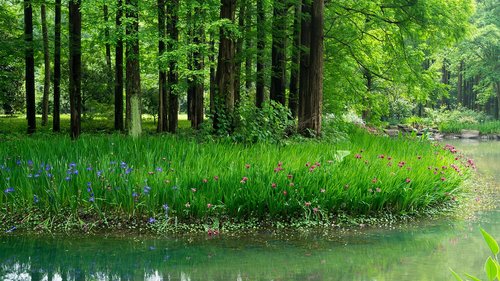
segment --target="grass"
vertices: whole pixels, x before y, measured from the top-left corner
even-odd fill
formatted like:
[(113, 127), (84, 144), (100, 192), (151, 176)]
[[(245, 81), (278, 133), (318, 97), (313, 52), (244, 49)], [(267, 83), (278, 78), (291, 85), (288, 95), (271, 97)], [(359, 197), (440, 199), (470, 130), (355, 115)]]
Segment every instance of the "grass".
[(481, 123), (471, 124), (453, 122), (440, 124), (439, 130), (444, 133), (460, 133), (460, 131), (464, 129), (469, 130), (475, 130), (479, 131), (482, 135), (495, 134), (500, 134), (500, 121), (489, 121)]
[(145, 136), (136, 140), (120, 135), (84, 135), (76, 141), (59, 135), (42, 134), (27, 138), (0, 134), (0, 219), (3, 225), (24, 223), (33, 219), (46, 225), (53, 225), (55, 217), (69, 219), (80, 225), (87, 221), (97, 221), (107, 228), (116, 228), (120, 225), (130, 223), (148, 225), (184, 222), (189, 223), (211, 220), (232, 221), (258, 220), (265, 221), (289, 221), (299, 218), (310, 220), (328, 220), (339, 214), (359, 216), (384, 213), (407, 214), (454, 203), (463, 191), (460, 187), (473, 164), (462, 157), (450, 146), (443, 147), (423, 140), (399, 138), (395, 139), (376, 136), (357, 130), (350, 132), (350, 141), (338, 143), (311, 141), (290, 143), (286, 145), (260, 144), (249, 146), (224, 142), (201, 143), (189, 138), (169, 135)]

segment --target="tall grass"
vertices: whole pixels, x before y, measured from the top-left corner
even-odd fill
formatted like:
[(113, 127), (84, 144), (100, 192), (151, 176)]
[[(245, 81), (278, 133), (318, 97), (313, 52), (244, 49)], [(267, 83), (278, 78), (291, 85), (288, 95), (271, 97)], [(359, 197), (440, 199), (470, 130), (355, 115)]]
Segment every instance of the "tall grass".
[(243, 219), (249, 218), (283, 220), (304, 216), (320, 219), (332, 214), (343, 213), (358, 215), (382, 212), (399, 213), (421, 210), (451, 202), (460, 191), (460, 186), (473, 163), (456, 154), (454, 148), (417, 140), (383, 138), (355, 130), (350, 136), (351, 142), (336, 143), (312, 141), (285, 145), (259, 144), (248, 146), (222, 142), (198, 143), (193, 140), (168, 135), (143, 137), (135, 140), (121, 135), (82, 136), (77, 142), (60, 136), (0, 139), (0, 213), (21, 217), (28, 212), (39, 212), (44, 218), (64, 213), (75, 216), (116, 217), (124, 219), (176, 217), (184, 222), (211, 217)]
[(454, 122), (444, 123), (440, 124), (439, 128), (441, 132), (448, 133), (460, 133), (460, 131), (464, 129), (471, 130), (478, 130), (482, 134), (500, 134), (500, 121), (488, 121), (481, 123), (460, 123)]

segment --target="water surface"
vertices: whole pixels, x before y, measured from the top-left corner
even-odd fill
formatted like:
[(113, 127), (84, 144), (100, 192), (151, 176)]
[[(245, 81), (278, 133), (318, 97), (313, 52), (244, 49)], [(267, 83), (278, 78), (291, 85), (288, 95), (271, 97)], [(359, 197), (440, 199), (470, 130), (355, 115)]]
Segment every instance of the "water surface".
[[(479, 226), (484, 227), (499, 240), (500, 236), (500, 209), (478, 213), (474, 220), (466, 221), (439, 220), (422, 222), (417, 225), (385, 229), (353, 229), (325, 234), (319, 232), (289, 233), (264, 233), (243, 235), (236, 238), (223, 235), (215, 238), (203, 237), (177, 238), (84, 236), (80, 237), (36, 237), (21, 235), (0, 236), (0, 279), (5, 280), (180, 280), (184, 281), (207, 280), (264, 280), (268, 281), (291, 280), (454, 280), (448, 272), (450, 267), (461, 273), (466, 272), (482, 277), (483, 264), (489, 252), (478, 230)], [(492, 176), (491, 183), (500, 182), (500, 142), (462, 142), (454, 143), (475, 159), (479, 170), (486, 176)]]

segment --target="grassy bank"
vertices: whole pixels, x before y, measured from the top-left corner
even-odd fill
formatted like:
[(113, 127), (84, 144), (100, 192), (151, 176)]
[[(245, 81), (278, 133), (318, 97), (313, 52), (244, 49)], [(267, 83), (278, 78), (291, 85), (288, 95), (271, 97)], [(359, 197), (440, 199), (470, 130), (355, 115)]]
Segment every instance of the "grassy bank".
[(147, 226), (160, 224), (204, 222), (216, 219), (223, 221), (237, 221), (254, 220), (278, 222), (302, 218), (309, 220), (327, 220), (339, 214), (367, 216), (383, 213), (395, 214), (412, 213), (453, 203), (461, 193), (461, 184), (467, 176), (471, 165), (449, 146), (445, 147), (418, 140), (384, 138), (353, 130), (350, 136), (351, 141), (334, 144), (327, 142), (299, 142), (286, 145), (259, 144), (250, 146), (226, 143), (198, 143), (193, 140), (168, 135), (141, 138), (137, 140), (118, 135), (85, 136), (74, 142), (65, 137), (44, 135), (27, 138), (5, 137), (0, 140), (0, 217), (2, 226), (53, 228), (63, 218), (68, 228), (77, 228), (92, 222), (104, 228), (126, 227), (128, 223)]
[(439, 130), (443, 133), (459, 133), (463, 130), (475, 130), (479, 131), (483, 135), (500, 134), (500, 121), (489, 121), (481, 123), (462, 123), (454, 122), (444, 123), (439, 125)]

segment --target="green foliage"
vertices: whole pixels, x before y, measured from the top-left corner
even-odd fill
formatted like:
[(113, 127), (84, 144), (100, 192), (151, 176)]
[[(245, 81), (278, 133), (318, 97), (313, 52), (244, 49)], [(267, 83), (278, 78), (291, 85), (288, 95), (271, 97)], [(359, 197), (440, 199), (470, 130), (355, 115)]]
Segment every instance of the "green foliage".
[(238, 111), (239, 115), (237, 126), (232, 137), (237, 142), (247, 143), (268, 142), (279, 142), (286, 138), (290, 134), (294, 127), (295, 123), (291, 118), (291, 115), (287, 107), (273, 101), (268, 102), (270, 103), (264, 103), (262, 108), (260, 109), (250, 104), (245, 104), (240, 106)]
[[(487, 232), (481, 228), (480, 230), (485, 240), (485, 241), (492, 253), (492, 255), (488, 257), (484, 265), (484, 270), (489, 281), (500, 280), (500, 264), (498, 259), (499, 249), (498, 242)], [(463, 281), (459, 274), (453, 271), (450, 267), (450, 271), (457, 281)], [(470, 280), (477, 281), (482, 281), (476, 277), (469, 274), (465, 274)]]

